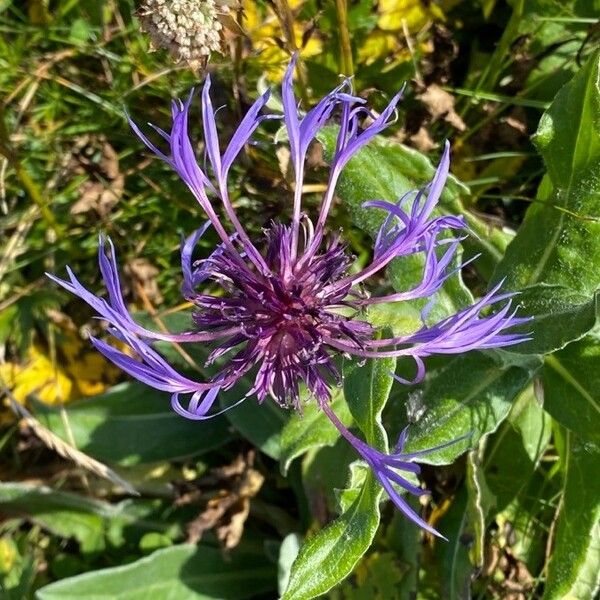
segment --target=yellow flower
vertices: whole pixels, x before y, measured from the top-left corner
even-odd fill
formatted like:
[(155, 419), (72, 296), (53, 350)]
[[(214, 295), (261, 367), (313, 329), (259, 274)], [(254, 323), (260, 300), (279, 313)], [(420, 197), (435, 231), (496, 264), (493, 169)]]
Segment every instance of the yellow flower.
[(7, 363), (0, 365), (0, 376), (5, 384), (11, 389), (13, 395), (18, 402), (24, 403), (27, 397), (33, 394), (41, 400), (50, 404), (65, 402), (71, 399), (73, 388), (73, 383), (61, 366), (54, 364), (39, 346), (34, 345), (28, 350), (26, 362), (22, 365), (15, 363)]
[(444, 16), (440, 8), (434, 3), (426, 3), (421, 0), (379, 0), (378, 7), (379, 17), (377, 25), (382, 31), (402, 31), (404, 20), (409, 31), (416, 31), (423, 27), (428, 21), (438, 19), (443, 19)]
[[(279, 46), (276, 40), (284, 40), (285, 36), (277, 15), (269, 8), (265, 15), (261, 15), (255, 2), (248, 0), (244, 0), (244, 18), (243, 25), (252, 43), (254, 50), (258, 52), (257, 64), (264, 72), (268, 80), (275, 83), (281, 82), (290, 58), (289, 52)], [(296, 46), (299, 50), (299, 58), (309, 58), (322, 52), (322, 41), (313, 35), (304, 45), (302, 40), (307, 24), (294, 20), (293, 27)], [(302, 6), (305, 0), (293, 0), (288, 3), (293, 11)]]
[(60, 338), (61, 342), (57, 350), (60, 359), (53, 360), (48, 351), (39, 344), (32, 344), (23, 363), (9, 362), (0, 365), (0, 378), (4, 385), (8, 386), (16, 400), (21, 403), (25, 402), (28, 396), (32, 395), (49, 404), (65, 403), (83, 397), (102, 393), (108, 385), (116, 381), (118, 370), (107, 362), (102, 356), (88, 348), (73, 332), (61, 332)]
[(358, 52), (358, 61), (362, 64), (369, 65), (382, 58), (394, 57), (394, 64), (411, 60), (410, 51), (403, 45), (400, 42), (397, 34), (382, 31), (377, 29), (369, 33)]

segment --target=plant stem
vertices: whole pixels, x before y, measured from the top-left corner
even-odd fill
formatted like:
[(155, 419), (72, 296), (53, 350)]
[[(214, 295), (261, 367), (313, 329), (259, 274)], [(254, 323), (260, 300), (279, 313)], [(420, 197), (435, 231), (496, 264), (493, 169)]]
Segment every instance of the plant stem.
[[(287, 0), (273, 0), (277, 10), (275, 11), (280, 22), (283, 31), (285, 35), (288, 48), (290, 55), (299, 51), (296, 41), (294, 27), (294, 16)], [(296, 73), (300, 89), (300, 94), (304, 105), (307, 107), (309, 103), (308, 90), (308, 85), (299, 59), (296, 65)]]
[(346, 0), (335, 0), (336, 6), (336, 11), (339, 30), (340, 42), (340, 48), (339, 67), (343, 75), (350, 77), (354, 75), (352, 52), (348, 23), (347, 3)]
[(30, 176), (20, 162), (12, 148), (7, 130), (5, 125), (3, 108), (0, 106), (0, 155), (4, 156), (14, 171), (17, 177), (28, 194), (38, 208), (42, 217), (48, 226), (57, 234), (59, 233), (59, 226), (40, 188)]

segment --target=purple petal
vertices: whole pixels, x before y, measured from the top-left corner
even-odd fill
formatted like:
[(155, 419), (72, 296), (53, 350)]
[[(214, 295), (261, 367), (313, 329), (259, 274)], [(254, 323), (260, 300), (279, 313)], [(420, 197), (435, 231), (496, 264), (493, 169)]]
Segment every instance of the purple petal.
[(209, 74), (207, 74), (203, 88), (202, 95), (202, 116), (204, 132), (205, 146), (214, 173), (221, 184), (221, 156), (219, 147), (219, 143), (214, 111), (210, 97), (210, 89), (211, 83)]
[(298, 165), (300, 161), (301, 150), (300, 149), (300, 139), (299, 122), (297, 104), (293, 89), (293, 76), (298, 56), (298, 54), (294, 53), (286, 70), (282, 84), (282, 101), (284, 109), (284, 120), (288, 135), (291, 155), (294, 165)]
[(270, 97), (270, 90), (267, 90), (264, 94), (255, 101), (242, 120), (236, 131), (233, 135), (223, 156), (222, 170), (220, 177), (224, 180), (233, 162), (240, 152), (244, 145), (248, 143), (252, 135), (258, 126), (266, 117), (260, 117), (259, 114), (267, 103)]
[(181, 265), (183, 276), (183, 282), (181, 287), (182, 293), (185, 298), (189, 298), (193, 296), (194, 292), (195, 284), (193, 273), (192, 258), (193, 251), (197, 243), (208, 229), (211, 224), (208, 220), (204, 225), (188, 237), (181, 245)]

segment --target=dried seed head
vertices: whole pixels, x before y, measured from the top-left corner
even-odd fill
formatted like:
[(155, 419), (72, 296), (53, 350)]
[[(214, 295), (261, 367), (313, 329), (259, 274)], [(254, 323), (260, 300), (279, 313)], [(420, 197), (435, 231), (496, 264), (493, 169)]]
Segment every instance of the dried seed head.
[(186, 62), (194, 71), (203, 68), (212, 52), (221, 52), (223, 28), (219, 18), (229, 11), (227, 0), (164, 0), (145, 0), (137, 12), (143, 28), (150, 36), (152, 49), (165, 48), (177, 62)]

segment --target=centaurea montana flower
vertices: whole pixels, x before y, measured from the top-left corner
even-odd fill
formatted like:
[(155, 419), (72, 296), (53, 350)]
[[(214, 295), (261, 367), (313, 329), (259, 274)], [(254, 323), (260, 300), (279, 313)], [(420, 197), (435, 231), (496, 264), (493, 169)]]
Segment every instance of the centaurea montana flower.
[[(412, 357), (418, 373), (411, 384), (424, 379), (424, 358), (435, 353), (452, 353), (517, 344), (524, 336), (507, 330), (524, 322), (511, 307), (511, 294), (499, 294), (497, 286), (471, 306), (431, 326), (424, 325), (411, 335), (384, 337), (361, 316), (369, 305), (431, 297), (455, 271), (452, 264), (465, 223), (461, 216), (433, 216), (449, 172), (449, 144), (445, 148), (432, 181), (422, 189), (407, 193), (397, 201), (373, 200), (364, 205), (387, 214), (374, 243), (373, 262), (355, 272), (350, 270), (352, 261), (339, 234), (327, 234), (325, 227), (341, 171), (353, 155), (392, 122), (401, 93), (396, 95), (381, 114), (373, 116), (346, 80), (301, 117), (292, 86), (294, 63), (292, 59), (282, 85), (283, 118), (287, 131), (295, 180), (291, 224), (272, 224), (259, 244), (251, 240), (235, 212), (228, 192), (228, 174), (233, 162), (266, 116), (260, 114), (269, 99), (268, 90), (252, 105), (222, 153), (207, 78), (202, 93), (202, 116), (205, 148), (212, 175), (199, 167), (187, 130), (192, 97), (172, 103), (172, 127), (169, 133), (153, 126), (168, 148), (163, 152), (131, 121), (134, 132), (152, 152), (174, 169), (185, 182), (208, 217), (208, 221), (181, 244), (182, 295), (195, 306), (193, 331), (175, 334), (152, 331), (135, 322), (128, 311), (120, 287), (114, 247), (109, 239), (99, 239), (99, 267), (109, 295), (104, 300), (86, 289), (68, 267), (69, 280), (52, 279), (87, 302), (109, 325), (109, 332), (133, 351), (137, 359), (92, 336), (91, 343), (107, 358), (144, 384), (171, 393), (172, 408), (185, 418), (203, 420), (215, 415), (213, 408), (219, 392), (231, 388), (243, 376), (253, 372), (253, 387), (240, 401), (255, 395), (260, 404), (269, 396), (282, 407), (301, 409), (300, 388), (302, 383), (332, 423), (365, 460), (398, 508), (417, 525), (439, 536), (404, 500), (397, 487), (417, 496), (426, 492), (403, 477), (399, 472), (419, 473), (419, 467), (413, 461), (427, 452), (403, 453), (406, 430), (390, 455), (371, 447), (347, 430), (330, 408), (331, 387), (342, 380), (335, 359), (339, 354), (364, 360), (385, 357)], [(307, 149), (335, 112), (341, 114), (335, 151), (331, 161), (328, 183), (315, 225), (301, 210), (302, 187)], [(207, 363), (228, 359), (218, 374), (207, 381), (193, 381), (174, 370), (150, 344), (157, 340), (178, 343), (214, 344)], [(370, 298), (361, 289), (364, 281), (383, 270), (392, 260), (417, 253), (425, 256), (422, 281), (412, 289)], [(219, 245), (207, 259), (192, 261), (192, 253), (199, 239), (211, 225), (221, 240)], [(203, 294), (198, 288), (208, 279), (222, 287), (222, 295)], [(232, 231), (227, 228), (215, 211), (215, 202), (220, 200)], [(487, 307), (504, 303), (496, 313), (487, 315)], [(366, 116), (371, 124), (360, 127)]]

